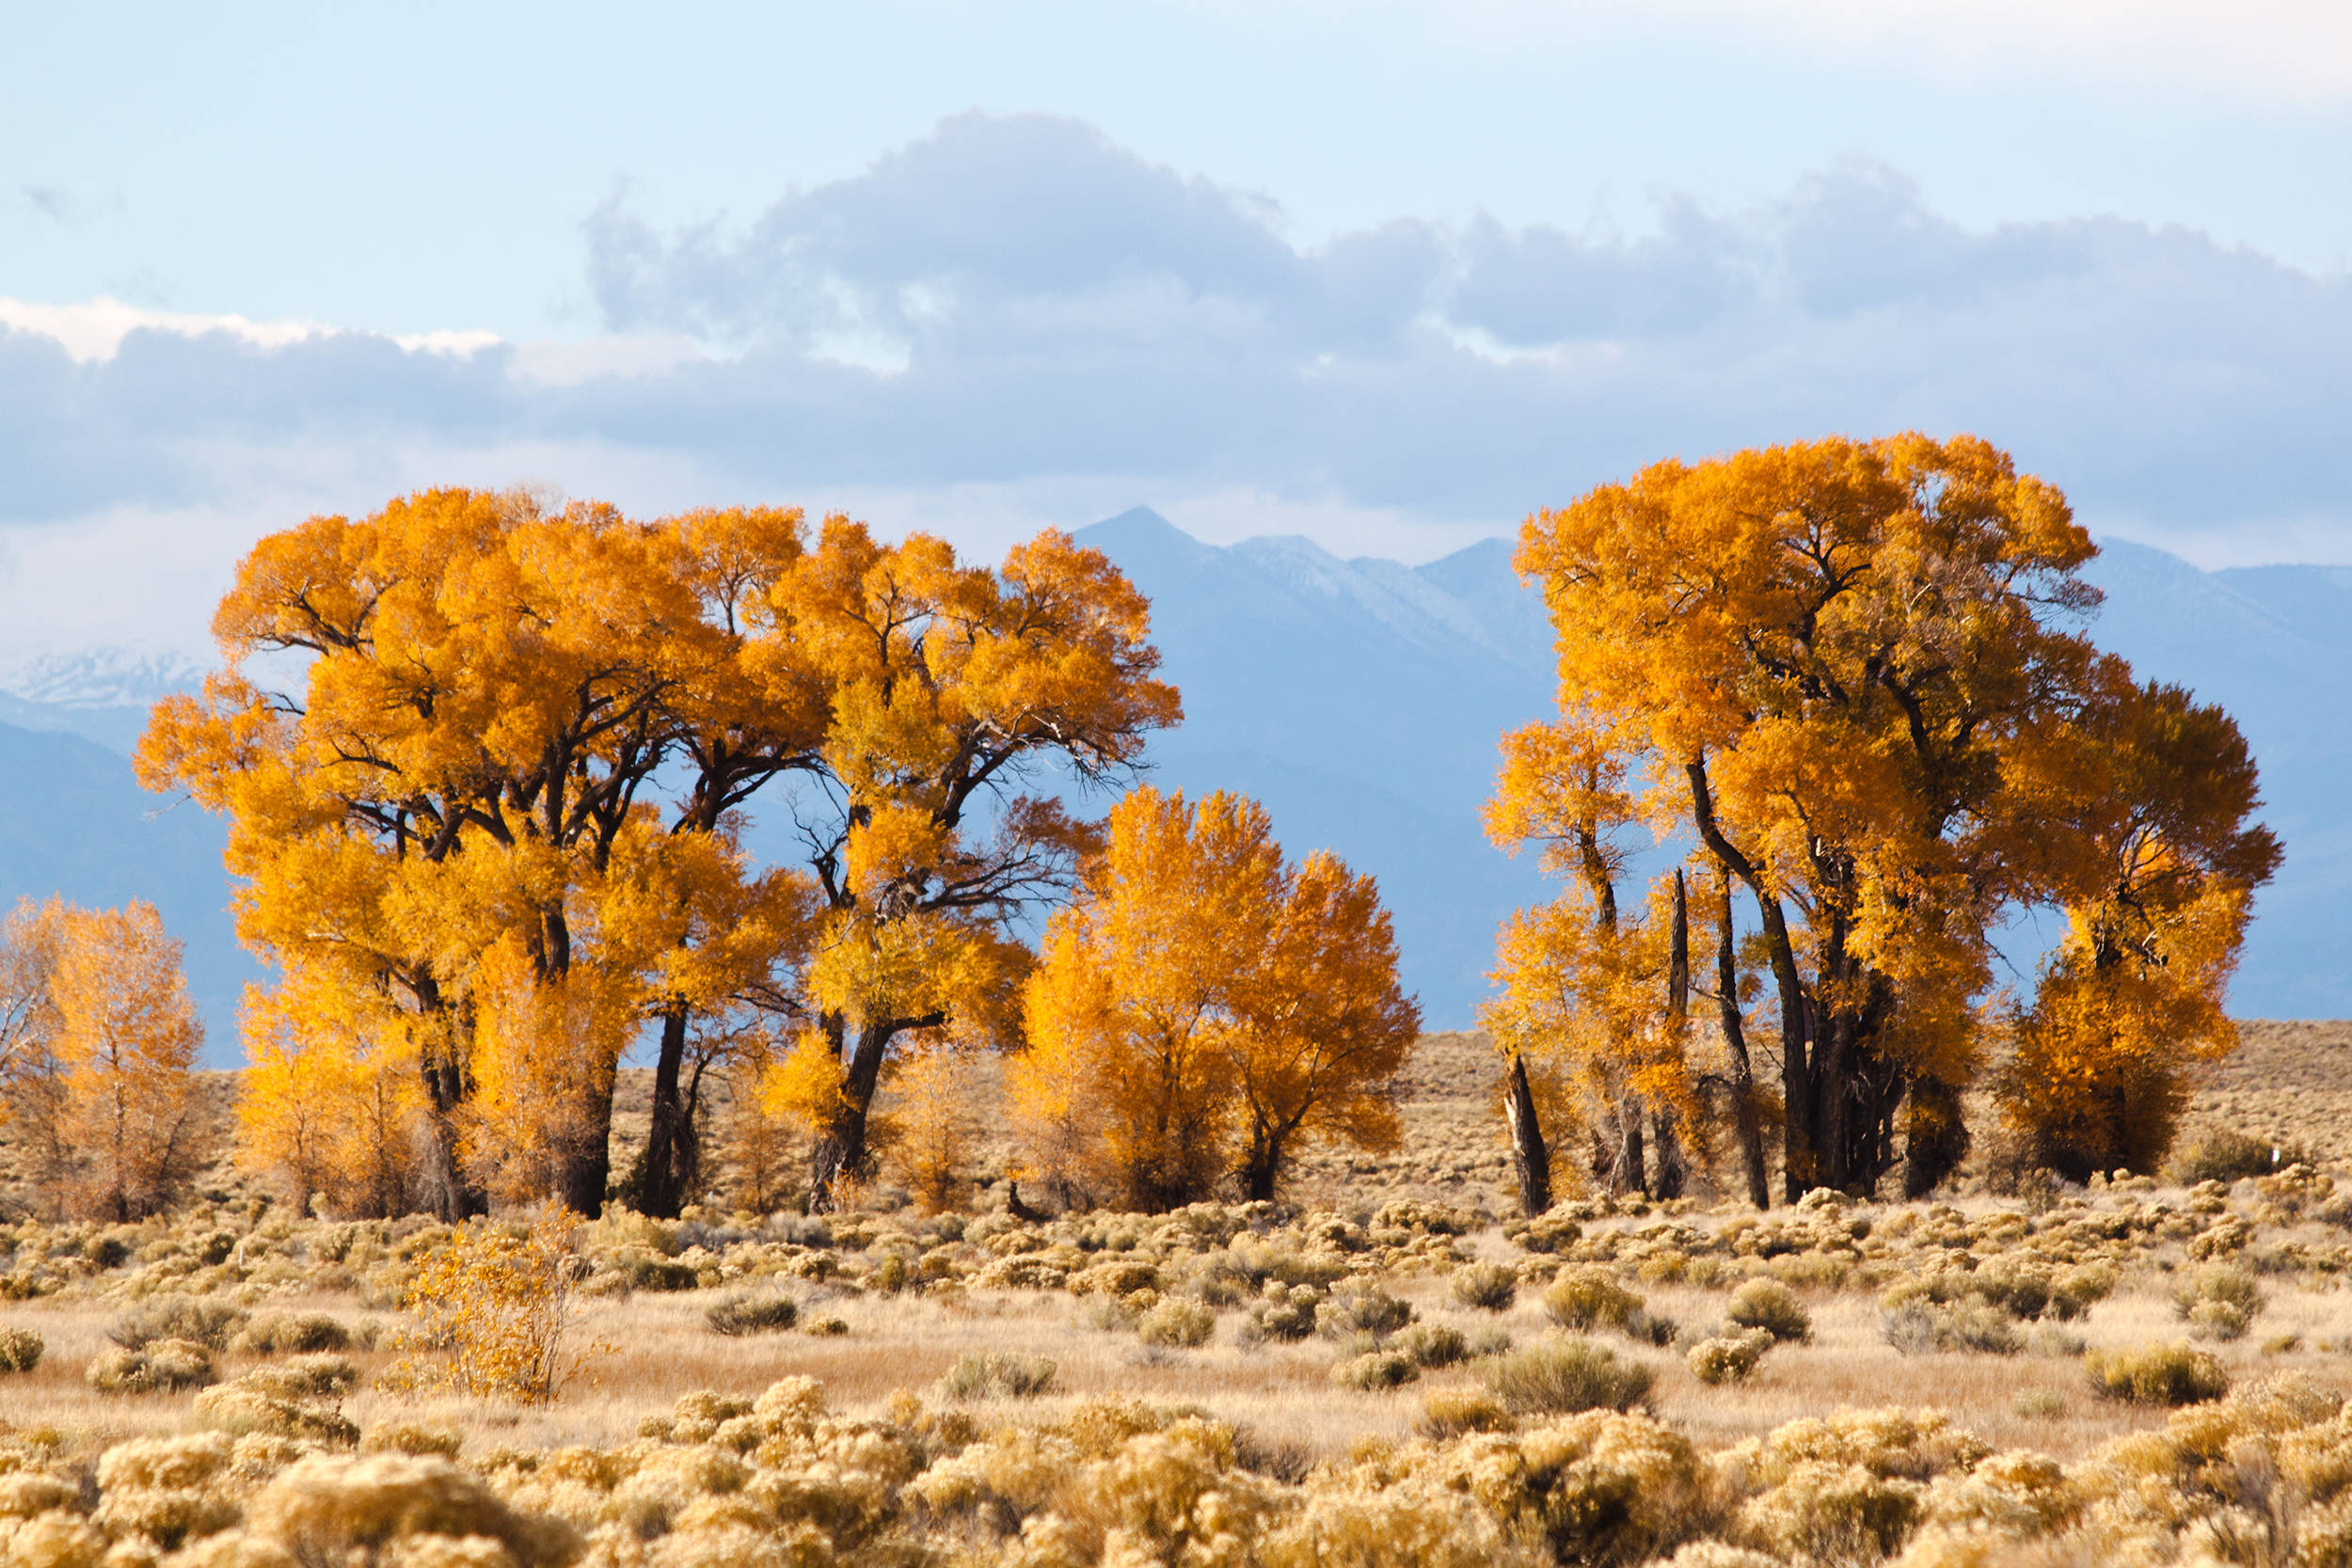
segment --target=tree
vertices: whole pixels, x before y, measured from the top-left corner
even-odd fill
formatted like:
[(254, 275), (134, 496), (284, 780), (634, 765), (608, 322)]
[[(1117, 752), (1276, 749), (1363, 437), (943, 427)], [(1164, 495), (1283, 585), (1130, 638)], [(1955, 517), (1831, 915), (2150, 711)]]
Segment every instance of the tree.
[(1011, 551), (1000, 572), (960, 565), (946, 543), (918, 534), (893, 547), (875, 542), (862, 525), (828, 518), (819, 544), (775, 586), (772, 660), (826, 694), (829, 721), (799, 818), (821, 908), (806, 984), (807, 1032), (786, 1063), (787, 1100), (811, 1119), (811, 1208), (831, 1208), (836, 1180), (867, 1166), (866, 1117), (892, 1049), (953, 1034), (971, 1040), (1007, 1040), (1031, 954), (1007, 929), (1026, 909), (1066, 898), (1101, 832), (1027, 786), (1050, 759), (1090, 784), (1133, 769), (1147, 733), (1181, 718), (1176, 689), (1153, 678), (1159, 657), (1148, 641), (1148, 603), (1103, 556), (1050, 531)]
[(69, 907), (55, 895), (40, 905), (23, 896), (0, 927), (0, 1117), (11, 1126), (22, 1174), (38, 1188), (58, 1198), (71, 1152), (62, 1140), (65, 1076), (56, 1052), (58, 1020), (51, 985)]
[(1661, 463), (1526, 524), (1517, 563), (1543, 585), (1560, 652), (1561, 716), (1512, 743), (1543, 787), (1565, 793), (1600, 758), (1625, 796), (1625, 814), (1747, 893), (1776, 999), (1784, 1188), (1872, 1188), (1899, 1164), (1908, 1192), (1931, 1190), (1966, 1149), (1959, 1096), (1979, 1069), (1994, 925), (2010, 910), (2066, 899), (2100, 808), (2081, 788), (2099, 722), (2128, 677), (2070, 626), (2094, 610), (2099, 596), (2076, 573), (2095, 549), (2058, 493), (1981, 440), (1905, 435), (1864, 443), (1841, 438), (1740, 453), (1702, 464)]
[(2012, 1013), (2013, 1053), (1994, 1081), (2005, 1117), (2027, 1141), (2037, 1162), (2074, 1180), (2112, 1170), (2153, 1171), (2168, 1153), (2187, 1099), (2186, 1064), (2221, 1059), (2237, 1047), (2237, 1030), (2222, 1007), (2249, 917), (2251, 890), (2269, 879), (2281, 855), (2273, 834), (2244, 824), (2258, 803), (2255, 768), (2243, 737), (2226, 715), (2177, 688), (2152, 685), (2123, 692), (2099, 714), (2098, 773), (2066, 783), (2092, 805), (2081, 876), (2066, 903), (2069, 933), (2042, 967), (2032, 1001)]
[(119, 911), (65, 910), (49, 984), (57, 1024), (53, 1048), (64, 1089), (56, 1107), (57, 1143), (71, 1154), (65, 1182), (79, 1210), (120, 1222), (158, 1213), (176, 1198), (211, 1151), (192, 1073), (203, 1036), (181, 972), (181, 943), (167, 936), (153, 906), (135, 901)]
[(329, 978), (297, 969), (274, 990), (248, 987), (241, 1023), (247, 1062), (239, 1088), (237, 1161), (245, 1169), (281, 1181), (297, 1209), (308, 1212), (316, 1197), (340, 1218), (389, 1218), (408, 1212), (420, 1195), (419, 1142), (425, 1136), (423, 1090), (413, 1073), (403, 1070), (402, 1020)]
[(1271, 1196), (1285, 1163), (1304, 1143), (1330, 1136), (1377, 1149), (1396, 1144), (1393, 1084), (1419, 1029), (1418, 1010), (1398, 987), (1392, 934), (1373, 883), (1325, 853), (1286, 866), (1262, 806), (1221, 791), (1193, 804), (1145, 786), (1133, 791), (1111, 812), (1109, 843), (1081, 904), (1054, 917), (1024, 998), (1028, 1046), (1007, 1069), (1029, 1164), (1069, 1199), (1105, 1195), (1129, 1207), (1156, 1212), (1204, 1197), (1230, 1173), (1254, 1196)]

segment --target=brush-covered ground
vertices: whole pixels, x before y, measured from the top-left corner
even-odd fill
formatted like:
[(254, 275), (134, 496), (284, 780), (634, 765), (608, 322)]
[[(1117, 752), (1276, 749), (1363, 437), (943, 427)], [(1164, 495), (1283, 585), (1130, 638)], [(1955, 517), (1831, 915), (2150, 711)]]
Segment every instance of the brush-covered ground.
[(579, 1231), (578, 1373), (554, 1403), (530, 1408), (386, 1389), (418, 1260), (446, 1234), (430, 1221), (337, 1223), (295, 1215), (222, 1171), (186, 1212), (138, 1226), (0, 1226), (0, 1363), (40, 1358), (0, 1377), (0, 1559), (44, 1568), (381, 1563), (546, 1568), (567, 1564), (1646, 1562), (2352, 1563), (2352, 1024), (2249, 1024), (2246, 1052), (2199, 1087), (2184, 1146), (2229, 1130), (2305, 1158), (2279, 1174), (2200, 1182), (2134, 1179), (1996, 1197), (1975, 1172), (1941, 1201), (1863, 1204), (1825, 1194), (1762, 1214), (1707, 1192), (1670, 1203), (1574, 1198), (1531, 1226), (1510, 1212), (1488, 1053), (1473, 1036), (1427, 1037), (1406, 1088), (1405, 1148), (1377, 1160), (1333, 1151), (1306, 1160), (1279, 1205), (1202, 1205), (1169, 1215), (1076, 1214), (1028, 1225), (1005, 1213), (1001, 1184), (977, 1187), (967, 1212), (923, 1216), (882, 1184), (844, 1216), (725, 1214), (715, 1202), (673, 1224), (615, 1212)]

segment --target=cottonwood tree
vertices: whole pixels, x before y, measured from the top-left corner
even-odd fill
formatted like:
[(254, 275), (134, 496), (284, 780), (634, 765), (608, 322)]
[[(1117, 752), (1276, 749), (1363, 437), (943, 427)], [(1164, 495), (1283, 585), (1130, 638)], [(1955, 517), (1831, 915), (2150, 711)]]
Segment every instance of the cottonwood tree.
[(1931, 1189), (1966, 1149), (1959, 1097), (1979, 1069), (1994, 927), (2007, 911), (2067, 899), (2100, 805), (2064, 782), (2086, 777), (2083, 756), (2128, 678), (2074, 627), (2099, 602), (2077, 571), (2096, 552), (2058, 493), (1981, 440), (1905, 436), (1867, 442), (1836, 439), (1749, 451), (1694, 466), (1667, 461), (1528, 521), (1516, 562), (1542, 586), (1560, 648), (1561, 716), (1513, 742), (1529, 758), (1607, 759), (1632, 818), (1746, 894), (1776, 1001), (1784, 1189), (1872, 1188), (1899, 1164), (1913, 1194)]
[(209, 1128), (193, 1076), (203, 1032), (185, 989), (180, 942), (168, 936), (153, 906), (135, 901), (119, 910), (59, 909), (48, 989), (56, 1023), (48, 1049), (55, 1075), (42, 1097), (40, 1114), (53, 1119), (39, 1142), (57, 1151), (57, 1168), (48, 1174), (66, 1205), (81, 1212), (122, 1222), (159, 1213), (177, 1198), (211, 1153)]
[(2077, 773), (2054, 784), (2080, 803), (2082, 863), (2065, 902), (2068, 933), (2041, 968), (2033, 996), (2011, 1016), (2014, 1051), (1994, 1080), (2005, 1117), (2026, 1139), (2036, 1162), (2074, 1180), (2112, 1170), (2153, 1171), (2168, 1153), (2188, 1097), (2186, 1068), (2229, 1055), (2239, 1037), (2222, 1005), (2242, 942), (2252, 890), (2270, 879), (2281, 855), (2273, 834), (2244, 823), (2259, 804), (2255, 766), (2243, 737), (2226, 715), (2178, 689), (2153, 685), (2121, 692), (2089, 720), (2093, 731)]
[(308, 1212), (318, 1199), (338, 1218), (389, 1218), (407, 1212), (421, 1197), (420, 1146), (425, 1134), (426, 1103), (403, 1037), (403, 1021), (330, 976), (297, 968), (276, 988), (247, 987), (241, 1026), (246, 1060), (237, 1106), (239, 1166), (281, 1184), (298, 1211)]
[(1392, 1090), (1419, 1028), (1419, 1012), (1398, 985), (1393, 936), (1372, 882), (1324, 853), (1286, 865), (1261, 805), (1221, 791), (1193, 804), (1145, 786), (1112, 810), (1109, 843), (1081, 904), (1054, 917), (1024, 997), (1028, 1047), (1009, 1065), (1008, 1081), (1031, 1166), (1068, 1201), (1101, 1196), (1152, 1212), (1206, 1197), (1229, 1174), (1252, 1196), (1268, 1196), (1299, 1147), (1331, 1137), (1374, 1149), (1394, 1147), (1399, 1135)]

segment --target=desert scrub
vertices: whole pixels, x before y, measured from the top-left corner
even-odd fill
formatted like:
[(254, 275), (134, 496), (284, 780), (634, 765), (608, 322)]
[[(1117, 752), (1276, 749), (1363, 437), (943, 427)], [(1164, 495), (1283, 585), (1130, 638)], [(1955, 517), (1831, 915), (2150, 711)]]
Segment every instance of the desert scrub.
[(1516, 1428), (1517, 1420), (1494, 1391), (1479, 1386), (1460, 1386), (1432, 1389), (1423, 1396), (1422, 1412), (1415, 1428), (1424, 1436), (1442, 1441), (1475, 1433), (1505, 1432)]
[(230, 1349), (252, 1354), (306, 1354), (347, 1351), (354, 1345), (354, 1335), (342, 1321), (325, 1312), (265, 1312), (252, 1319), (231, 1342)]
[(2087, 1352), (2084, 1364), (2091, 1388), (2104, 1398), (2136, 1404), (2179, 1406), (2218, 1399), (2229, 1390), (2229, 1379), (2216, 1357), (2184, 1343), (2134, 1346)]
[(1621, 1361), (1613, 1351), (1581, 1338), (1549, 1339), (1490, 1359), (1480, 1370), (1487, 1388), (1515, 1413), (1557, 1415), (1604, 1409), (1625, 1412), (1646, 1402), (1655, 1381), (1655, 1371), (1644, 1365)]
[(462, 1434), (453, 1428), (433, 1426), (407, 1420), (395, 1419), (373, 1423), (361, 1433), (358, 1447), (362, 1453), (390, 1452), (418, 1457), (436, 1456), (454, 1461), (463, 1446)]
[(1942, 1304), (1915, 1300), (1882, 1314), (1881, 1334), (1883, 1341), (1904, 1355), (1942, 1353), (2015, 1354), (2026, 1349), (2026, 1341), (2009, 1316), (1990, 1304), (1974, 1300)]
[(249, 1315), (230, 1302), (182, 1294), (153, 1296), (119, 1313), (107, 1336), (117, 1346), (135, 1351), (156, 1341), (168, 1339), (193, 1341), (215, 1353), (226, 1350)]
[(1743, 1284), (1732, 1292), (1725, 1314), (1727, 1322), (1735, 1326), (1765, 1330), (1776, 1342), (1804, 1342), (1811, 1338), (1810, 1316), (1787, 1286), (1775, 1279), (1756, 1278)]
[(962, 1354), (938, 1383), (942, 1397), (960, 1402), (987, 1398), (1024, 1399), (1041, 1395), (1051, 1388), (1058, 1372), (1057, 1363), (1047, 1357), (1011, 1353), (991, 1352)]
[(2243, 1338), (2265, 1306), (2265, 1297), (2253, 1276), (2244, 1269), (2230, 1263), (2210, 1263), (2200, 1268), (2174, 1291), (2175, 1314), (2186, 1322), (2194, 1337), (2228, 1341)]
[(1422, 1368), (1438, 1369), (1457, 1364), (1470, 1354), (1468, 1338), (1457, 1329), (1445, 1324), (1415, 1323), (1399, 1332), (1391, 1341), (1391, 1347)]
[(790, 1330), (800, 1322), (800, 1306), (796, 1298), (774, 1291), (745, 1291), (730, 1294), (705, 1309), (705, 1321), (710, 1331), (721, 1336), (737, 1337)]
[(242, 1527), (208, 1547), (209, 1560), (225, 1564), (392, 1562), (475, 1568), (559, 1568), (580, 1557), (582, 1543), (576, 1529), (559, 1519), (518, 1513), (501, 1502), (482, 1481), (441, 1459), (385, 1453), (357, 1458), (312, 1457), (282, 1471), (252, 1500)]
[(1507, 1311), (1515, 1303), (1518, 1282), (1516, 1269), (1505, 1263), (1484, 1262), (1470, 1264), (1456, 1271), (1451, 1279), (1450, 1293), (1454, 1301), (1465, 1307), (1492, 1312)]
[(1743, 1382), (1755, 1372), (1766, 1353), (1776, 1342), (1768, 1331), (1751, 1328), (1736, 1336), (1716, 1336), (1702, 1340), (1691, 1351), (1686, 1360), (1692, 1374), (1705, 1384), (1721, 1385)]
[(194, 1340), (163, 1338), (135, 1349), (118, 1346), (102, 1353), (86, 1365), (84, 1378), (86, 1385), (98, 1392), (111, 1394), (140, 1394), (204, 1386), (215, 1381), (217, 1374), (211, 1350)]
[(1420, 1369), (1410, 1357), (1396, 1350), (1371, 1351), (1343, 1360), (1333, 1367), (1329, 1377), (1335, 1386), (1367, 1391), (1375, 1391), (1393, 1388), (1419, 1378)]
[(1180, 1297), (1168, 1297), (1141, 1316), (1136, 1324), (1137, 1335), (1144, 1344), (1168, 1348), (1196, 1348), (1208, 1342), (1215, 1333), (1216, 1313), (1205, 1305)]
[(407, 1299), (414, 1324), (402, 1337), (403, 1347), (412, 1352), (385, 1374), (384, 1384), (393, 1390), (444, 1387), (474, 1397), (506, 1399), (527, 1404), (551, 1402), (592, 1355), (612, 1349), (596, 1341), (573, 1352), (564, 1346), (574, 1320), (574, 1287), (584, 1269), (573, 1246), (578, 1218), (561, 1212), (539, 1219), (523, 1233), (482, 1220), (470, 1221), (421, 1259)]
[(1364, 1333), (1380, 1339), (1401, 1329), (1413, 1320), (1412, 1307), (1376, 1285), (1359, 1281), (1341, 1288), (1316, 1308), (1315, 1331), (1327, 1338), (1344, 1339)]
[(1642, 1298), (1619, 1284), (1607, 1269), (1593, 1264), (1573, 1264), (1563, 1269), (1542, 1296), (1543, 1308), (1554, 1323), (1572, 1331), (1586, 1332), (1598, 1327), (1624, 1328), (1643, 1307)]
[(21, 1373), (33, 1371), (41, 1360), (46, 1347), (42, 1337), (35, 1331), (17, 1328), (0, 1328), (0, 1373)]
[(1280, 1340), (1303, 1339), (1315, 1332), (1317, 1309), (1324, 1298), (1311, 1285), (1286, 1285), (1277, 1279), (1268, 1279), (1258, 1301), (1251, 1305), (1247, 1331), (1248, 1338)]

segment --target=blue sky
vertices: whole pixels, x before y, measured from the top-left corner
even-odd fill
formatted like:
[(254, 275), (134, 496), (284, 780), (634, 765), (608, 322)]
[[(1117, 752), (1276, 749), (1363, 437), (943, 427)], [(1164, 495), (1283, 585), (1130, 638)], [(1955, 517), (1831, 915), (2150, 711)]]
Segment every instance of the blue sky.
[(57, 7), (10, 19), (0, 110), (1, 585), (21, 609), (0, 659), (102, 642), (198, 648), (206, 606), (250, 539), (314, 510), (366, 508), (414, 483), (535, 482), (643, 509), (755, 498), (854, 509), (886, 529), (929, 526), (978, 549), (1145, 502), (1210, 539), (1300, 531), (1339, 550), (1426, 559), (1649, 459), (1836, 430), (1977, 429), (2068, 489), (2087, 522), (2214, 562), (2352, 558), (2352, 503), (2341, 460), (2352, 422), (2352, 9), (2299, 1), (1655, 0), (1644, 5), (1008, 4), (839, 7)]

